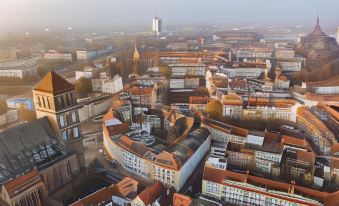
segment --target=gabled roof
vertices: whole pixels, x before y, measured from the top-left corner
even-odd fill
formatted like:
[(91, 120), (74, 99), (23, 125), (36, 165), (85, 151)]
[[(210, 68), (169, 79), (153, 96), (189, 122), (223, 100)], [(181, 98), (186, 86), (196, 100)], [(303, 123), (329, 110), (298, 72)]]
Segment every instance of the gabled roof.
[(166, 189), (162, 183), (160, 182), (156, 182), (156, 183), (148, 187), (142, 192), (138, 195), (139, 199), (145, 204), (143, 205), (150, 205), (156, 201), (165, 191)]
[(126, 177), (116, 184), (108, 187), (103, 188), (71, 204), (71, 206), (75, 206), (94, 205), (100, 205), (104, 202), (106, 202), (109, 206), (108, 202), (112, 202), (112, 196), (116, 196), (124, 198), (127, 197), (135, 197), (136, 193), (137, 187), (139, 183), (135, 180), (129, 177)]
[(66, 92), (71, 91), (75, 89), (73, 84), (70, 83), (59, 75), (53, 71), (49, 71), (44, 77), (33, 89), (33, 90), (38, 91), (50, 93), (56, 95), (61, 94)]

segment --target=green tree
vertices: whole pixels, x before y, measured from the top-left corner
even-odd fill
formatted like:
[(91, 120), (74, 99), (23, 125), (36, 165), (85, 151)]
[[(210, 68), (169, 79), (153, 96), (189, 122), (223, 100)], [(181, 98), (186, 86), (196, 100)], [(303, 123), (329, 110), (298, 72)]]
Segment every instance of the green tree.
[(204, 96), (210, 97), (210, 94), (207, 88), (205, 87), (199, 87), (195, 89), (194, 88), (193, 95), (195, 96), (205, 97)]
[(92, 85), (91, 80), (84, 77), (81, 77), (77, 82), (76, 80), (75, 87), (75, 88), (79, 98), (83, 98), (88, 97), (89, 94), (92, 93)]
[(108, 71), (109, 71), (109, 73), (112, 77), (118, 74), (121, 75), (122, 67), (122, 66), (121, 62), (111, 62), (113, 63), (105, 64), (105, 70)]
[(209, 115), (212, 118), (219, 119), (222, 115), (223, 106), (220, 100), (216, 99), (212, 99), (206, 106), (206, 111)]
[(160, 72), (165, 75), (167, 79), (169, 79), (171, 75), (171, 71), (169, 67), (170, 66), (160, 66), (159, 69)]
[(7, 104), (5, 99), (0, 99), (0, 115), (5, 114), (6, 113), (8, 109)]

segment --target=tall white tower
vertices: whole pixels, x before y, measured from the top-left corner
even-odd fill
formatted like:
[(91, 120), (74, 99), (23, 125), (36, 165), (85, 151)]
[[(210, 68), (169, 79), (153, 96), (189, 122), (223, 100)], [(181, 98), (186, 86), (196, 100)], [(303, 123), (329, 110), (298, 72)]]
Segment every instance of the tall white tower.
[(337, 28), (336, 37), (337, 42), (339, 45), (339, 27)]
[(157, 35), (162, 32), (162, 20), (161, 18), (156, 16), (156, 17), (153, 18), (152, 25), (152, 32), (156, 33)]

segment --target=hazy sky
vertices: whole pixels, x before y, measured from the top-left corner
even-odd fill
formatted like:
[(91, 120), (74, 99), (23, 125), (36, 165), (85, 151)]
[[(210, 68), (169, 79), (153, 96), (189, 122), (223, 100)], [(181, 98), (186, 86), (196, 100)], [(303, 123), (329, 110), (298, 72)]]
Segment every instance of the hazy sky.
[(196, 24), (201, 23), (205, 24), (244, 25), (302, 25), (309, 26), (314, 25), (317, 10), (319, 10), (322, 25), (327, 26), (335, 26), (339, 25), (339, 0), (0, 0), (0, 27), (2, 31), (15, 28), (44, 27), (54, 28), (52, 26), (71, 25), (74, 27), (92, 26), (101, 27), (125, 27), (146, 26), (150, 24), (152, 18), (156, 13), (163, 18), (164, 24)]

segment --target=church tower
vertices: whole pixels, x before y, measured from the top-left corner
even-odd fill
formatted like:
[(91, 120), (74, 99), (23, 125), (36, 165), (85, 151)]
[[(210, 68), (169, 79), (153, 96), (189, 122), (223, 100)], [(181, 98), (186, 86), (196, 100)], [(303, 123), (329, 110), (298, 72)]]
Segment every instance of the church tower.
[(133, 73), (135, 74), (139, 74), (139, 64), (140, 56), (138, 51), (137, 48), (136, 44), (135, 43), (135, 48), (133, 56)]
[(72, 151), (78, 153), (78, 159), (81, 168), (85, 166), (83, 150), (83, 137), (81, 133), (79, 117), (78, 113), (79, 105), (77, 104), (75, 88), (76, 87), (51, 70), (33, 89), (34, 104), (36, 112), (37, 118), (47, 116), (55, 132), (58, 144), (65, 148), (68, 151)]

